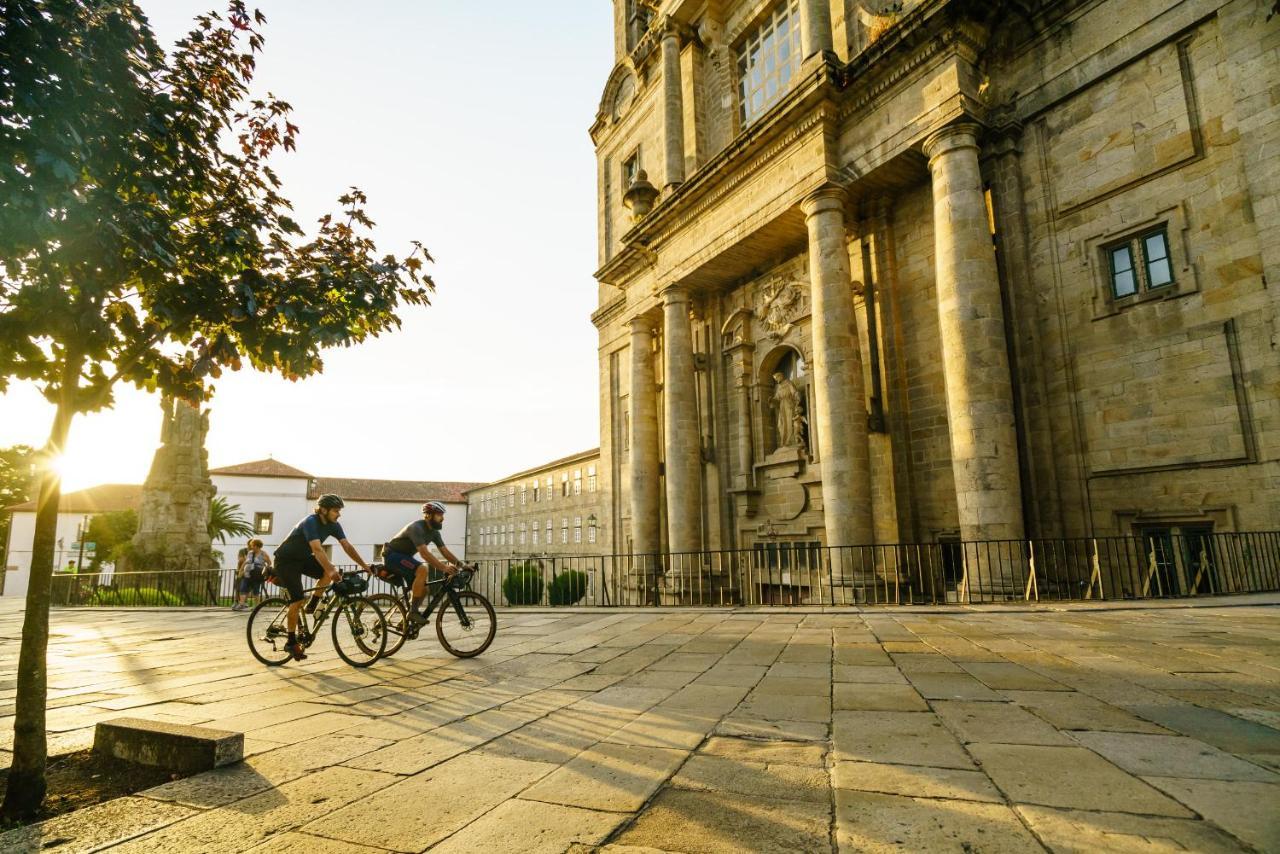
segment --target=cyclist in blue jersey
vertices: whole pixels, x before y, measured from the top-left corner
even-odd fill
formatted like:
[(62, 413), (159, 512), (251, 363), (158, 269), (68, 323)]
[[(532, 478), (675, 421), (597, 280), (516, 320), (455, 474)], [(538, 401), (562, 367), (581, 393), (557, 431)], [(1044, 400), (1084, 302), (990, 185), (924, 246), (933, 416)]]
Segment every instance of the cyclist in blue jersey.
[(299, 612), (305, 598), (302, 581), (303, 575), (319, 581), (307, 608), (309, 614), (313, 611), (327, 585), (340, 579), (340, 574), (324, 551), (321, 544), (331, 536), (336, 538), (348, 556), (369, 573), (369, 566), (350, 543), (338, 521), (345, 503), (338, 495), (325, 494), (318, 499), (314, 512), (300, 521), (285, 539), (275, 553), (275, 575), (279, 584), (287, 590), (290, 604), (287, 616), (288, 646), (293, 658), (300, 661), (306, 658), (305, 647), (298, 641), (296, 633)]

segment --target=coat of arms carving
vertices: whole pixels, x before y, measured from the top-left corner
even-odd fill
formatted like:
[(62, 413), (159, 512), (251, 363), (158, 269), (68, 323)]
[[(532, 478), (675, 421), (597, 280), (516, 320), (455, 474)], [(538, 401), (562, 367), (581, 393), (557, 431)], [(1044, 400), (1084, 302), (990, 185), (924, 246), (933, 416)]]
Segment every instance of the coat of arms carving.
[(801, 282), (788, 278), (779, 277), (765, 282), (761, 290), (755, 313), (765, 328), (767, 334), (775, 338), (782, 338), (797, 322), (808, 314), (808, 300), (806, 291)]

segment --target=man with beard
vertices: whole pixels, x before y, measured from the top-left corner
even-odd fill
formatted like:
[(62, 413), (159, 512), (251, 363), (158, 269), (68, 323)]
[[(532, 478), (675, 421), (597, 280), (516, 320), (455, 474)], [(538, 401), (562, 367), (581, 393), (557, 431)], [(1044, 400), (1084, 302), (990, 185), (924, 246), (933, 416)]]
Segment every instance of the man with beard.
[[(416, 625), (424, 624), (427, 618), (421, 614), (420, 608), (425, 596), (429, 570), (451, 577), (459, 570), (461, 562), (446, 546), (441, 535), (446, 508), (441, 502), (433, 500), (422, 505), (423, 518), (408, 524), (385, 545), (383, 557), (385, 566), (398, 572), (407, 584), (412, 584), (412, 607), (408, 618)], [(428, 546), (434, 544), (445, 560), (439, 559), (429, 551)], [(433, 574), (433, 580), (441, 576)]]

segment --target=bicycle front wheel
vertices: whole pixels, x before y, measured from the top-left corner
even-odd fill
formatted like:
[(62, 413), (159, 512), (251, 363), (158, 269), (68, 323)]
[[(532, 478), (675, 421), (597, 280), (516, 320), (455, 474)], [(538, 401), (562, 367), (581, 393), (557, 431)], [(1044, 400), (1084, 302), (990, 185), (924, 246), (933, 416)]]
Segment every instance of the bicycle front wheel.
[(291, 656), (287, 646), (287, 615), (288, 603), (284, 598), (275, 597), (264, 600), (255, 607), (248, 618), (246, 631), (250, 650), (259, 661), (269, 666), (280, 666), (289, 661)]
[(496, 634), (496, 615), (490, 602), (479, 593), (468, 590), (454, 592), (457, 601), (442, 601), (436, 619), (436, 632), (441, 645), (452, 655), (462, 658), (474, 657), (484, 652), (492, 642)]
[(381, 610), (366, 598), (353, 598), (342, 603), (334, 614), (331, 630), (334, 647), (340, 658), (351, 666), (361, 668), (370, 666), (381, 656), (386, 647), (386, 623)]
[(403, 602), (400, 597), (390, 594), (377, 594), (368, 598), (380, 609), (385, 619), (386, 648), (382, 657), (390, 657), (397, 653), (403, 646), (409, 632), (408, 617)]

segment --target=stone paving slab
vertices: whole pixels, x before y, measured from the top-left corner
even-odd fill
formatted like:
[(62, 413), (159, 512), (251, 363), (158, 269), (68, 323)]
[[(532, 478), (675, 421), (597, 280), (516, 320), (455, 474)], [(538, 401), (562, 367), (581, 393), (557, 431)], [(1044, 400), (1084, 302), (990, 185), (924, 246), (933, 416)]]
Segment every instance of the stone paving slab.
[[(93, 722), (121, 715), (196, 725), (234, 724), (244, 732), (247, 761), (43, 824), (0, 850), (53, 850), (333, 852), (509, 850), (594, 852), (788, 850), (1042, 850), (1280, 850), (1280, 664), (1280, 608), (1233, 599), (1209, 607), (846, 609), (502, 610), (495, 645), (477, 660), (454, 660), (427, 638), (367, 670), (351, 670), (322, 645), (305, 664), (263, 669), (243, 650), (243, 616), (223, 611), (54, 611), (49, 658), (51, 747), (56, 754), (91, 743)], [(12, 737), (11, 700), (17, 645), (0, 647), (0, 764)], [(18, 637), (21, 612), (0, 598), (0, 637)]]

